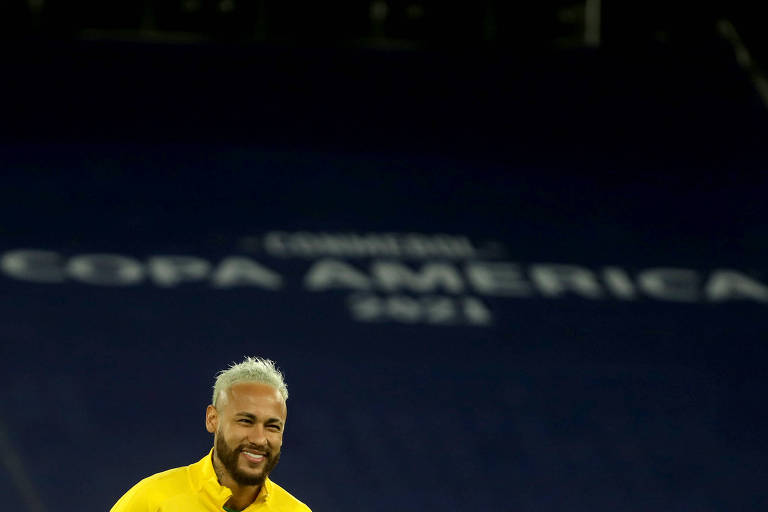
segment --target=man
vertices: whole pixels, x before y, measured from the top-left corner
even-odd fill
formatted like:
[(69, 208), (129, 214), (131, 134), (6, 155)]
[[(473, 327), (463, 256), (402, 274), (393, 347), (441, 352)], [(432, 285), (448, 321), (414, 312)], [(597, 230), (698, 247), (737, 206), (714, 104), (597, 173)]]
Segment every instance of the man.
[(279, 461), (287, 412), (286, 405), (288, 391), (282, 375), (272, 360), (248, 357), (242, 362), (218, 373), (215, 383), (211, 405), (207, 407), (205, 417), (206, 430), (214, 434), (214, 445), (211, 451), (197, 463), (159, 473), (142, 480), (121, 497), (110, 512), (222, 512), (245, 511), (311, 512), (308, 507), (269, 479), (269, 474)]

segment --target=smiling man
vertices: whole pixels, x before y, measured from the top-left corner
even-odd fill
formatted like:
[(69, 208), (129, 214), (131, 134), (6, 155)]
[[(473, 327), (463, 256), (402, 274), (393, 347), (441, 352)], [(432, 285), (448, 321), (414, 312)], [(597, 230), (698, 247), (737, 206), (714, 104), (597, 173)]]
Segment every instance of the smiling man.
[(272, 360), (250, 357), (217, 374), (211, 405), (207, 407), (205, 417), (206, 430), (214, 434), (214, 448), (199, 461), (189, 466), (173, 469), (145, 478), (128, 491), (112, 508), (110, 512), (228, 512), (237, 511), (256, 512), (269, 510), (283, 512), (311, 512), (308, 507), (269, 479), (269, 474), (279, 461), (287, 413), (286, 404), (288, 392), (282, 376)]

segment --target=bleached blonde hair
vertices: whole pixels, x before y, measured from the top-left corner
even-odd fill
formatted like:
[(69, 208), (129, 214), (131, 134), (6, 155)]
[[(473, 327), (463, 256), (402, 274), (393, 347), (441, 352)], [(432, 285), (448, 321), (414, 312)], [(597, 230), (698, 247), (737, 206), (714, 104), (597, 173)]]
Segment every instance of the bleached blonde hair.
[(212, 404), (216, 408), (221, 393), (229, 389), (232, 385), (242, 382), (254, 382), (268, 385), (273, 387), (278, 390), (284, 400), (287, 401), (288, 397), (288, 391), (282, 374), (276, 366), (275, 362), (271, 360), (258, 357), (246, 357), (242, 363), (232, 363), (228, 369), (218, 372), (213, 389)]

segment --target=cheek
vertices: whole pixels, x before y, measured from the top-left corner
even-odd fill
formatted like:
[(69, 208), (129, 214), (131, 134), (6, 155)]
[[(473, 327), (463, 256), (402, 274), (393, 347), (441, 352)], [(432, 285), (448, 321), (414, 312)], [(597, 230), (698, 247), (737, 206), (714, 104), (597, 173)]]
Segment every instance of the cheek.
[(226, 443), (230, 445), (237, 441), (243, 437), (240, 433), (237, 428), (231, 428), (223, 427), (219, 429), (218, 434)]

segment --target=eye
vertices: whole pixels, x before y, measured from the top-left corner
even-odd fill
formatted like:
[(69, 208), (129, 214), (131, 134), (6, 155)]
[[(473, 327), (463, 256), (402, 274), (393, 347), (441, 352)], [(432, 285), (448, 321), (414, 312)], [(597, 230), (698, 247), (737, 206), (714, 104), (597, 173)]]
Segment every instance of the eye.
[(248, 419), (242, 418), (243, 419), (239, 419), (238, 422), (244, 424), (248, 424), (248, 425), (252, 424), (252, 421)]
[(269, 425), (266, 427), (273, 431), (278, 432), (282, 429), (281, 428), (279, 425), (271, 424), (273, 425)]

